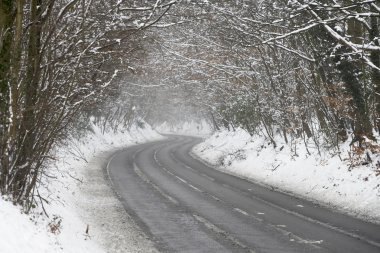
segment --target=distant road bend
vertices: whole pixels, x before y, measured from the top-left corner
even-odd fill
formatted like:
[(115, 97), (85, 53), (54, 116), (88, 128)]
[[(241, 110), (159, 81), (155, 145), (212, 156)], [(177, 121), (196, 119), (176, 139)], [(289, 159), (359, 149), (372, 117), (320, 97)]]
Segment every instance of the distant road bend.
[(202, 140), (198, 138), (183, 136), (169, 136), (168, 139), (131, 147), (117, 153), (109, 161), (107, 168), (113, 186), (126, 209), (155, 243), (158, 249), (163, 252), (278, 252), (285, 253), (305, 252), (380, 253), (380, 226), (343, 215), (318, 206), (310, 202), (268, 189), (248, 181), (218, 171), (209, 167), (190, 155), (191, 148)]

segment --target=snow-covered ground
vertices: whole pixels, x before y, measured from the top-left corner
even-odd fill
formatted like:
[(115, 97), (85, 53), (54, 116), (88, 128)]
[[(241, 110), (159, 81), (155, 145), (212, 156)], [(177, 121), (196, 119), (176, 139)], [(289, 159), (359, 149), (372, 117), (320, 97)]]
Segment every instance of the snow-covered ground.
[(163, 138), (148, 125), (143, 129), (133, 126), (127, 132), (120, 129), (116, 132), (110, 131), (103, 133), (97, 126), (92, 125), (93, 132), (80, 140), (74, 140), (56, 149), (56, 161), (50, 165), (47, 171), (52, 178), (46, 181), (47, 185), (38, 187), (40, 192), (50, 203), (43, 205), (50, 217), (43, 216), (43, 210), (40, 205), (28, 215), (22, 214), (20, 207), (12, 205), (9, 201), (0, 198), (0, 253), (35, 253), (68, 252), (72, 253), (85, 252), (97, 253), (104, 252), (156, 252), (152, 242), (142, 233), (124, 210), (120, 202), (115, 196), (104, 174), (103, 166), (112, 153), (119, 148), (126, 146)]
[(199, 136), (204, 137), (208, 136), (212, 134), (213, 130), (210, 124), (204, 120), (200, 121), (192, 121), (184, 122), (180, 124), (174, 124), (174, 125), (167, 122), (165, 122), (161, 124), (154, 127), (154, 129), (160, 133), (165, 134), (173, 134), (184, 135)]
[[(142, 129), (135, 126), (127, 130), (108, 131), (104, 133), (97, 126), (92, 125), (93, 132), (78, 140), (74, 139), (56, 149), (56, 160), (52, 162), (47, 171), (51, 178), (38, 188), (40, 192), (50, 203), (43, 205), (50, 217), (44, 216), (41, 204), (28, 215), (22, 213), (21, 208), (0, 197), (0, 253), (81, 252), (157, 252), (153, 244), (128, 215), (112, 190), (103, 169), (109, 157), (119, 148), (130, 145), (164, 138), (148, 125)], [(194, 153), (218, 169), (247, 178), (266, 185), (270, 185), (287, 192), (308, 198), (363, 218), (369, 218), (373, 221), (380, 222), (380, 173), (375, 163), (380, 158), (371, 153), (373, 162), (366, 165), (349, 167), (355, 162), (349, 151), (348, 143), (341, 144), (339, 157), (336, 152), (322, 152), (320, 156), (312, 144), (308, 145), (309, 154), (302, 142), (293, 141), (291, 145), (286, 145), (280, 138), (276, 139), (277, 144), (276, 148), (264, 137), (252, 137), (244, 130), (238, 129), (233, 132), (224, 130), (215, 133), (193, 149)], [(156, 128), (160, 132), (205, 136), (212, 131), (207, 123), (200, 124), (192, 122), (179, 126), (162, 125)]]
[(215, 133), (193, 149), (194, 153), (205, 161), (226, 172), (250, 179), (261, 184), (272, 186), (295, 195), (304, 197), (350, 214), (379, 223), (380, 219), (380, 171), (376, 165), (379, 155), (371, 154), (373, 162), (366, 165), (355, 166), (350, 168), (350, 165), (364, 158), (353, 157), (348, 141), (340, 146), (340, 156), (335, 152), (322, 151), (319, 156), (317, 150), (312, 144), (308, 144), (309, 155), (302, 140), (293, 143), (287, 146), (281, 138), (276, 139), (277, 147), (273, 147), (269, 140), (262, 137), (251, 137), (246, 131), (239, 129), (233, 132), (224, 130)]

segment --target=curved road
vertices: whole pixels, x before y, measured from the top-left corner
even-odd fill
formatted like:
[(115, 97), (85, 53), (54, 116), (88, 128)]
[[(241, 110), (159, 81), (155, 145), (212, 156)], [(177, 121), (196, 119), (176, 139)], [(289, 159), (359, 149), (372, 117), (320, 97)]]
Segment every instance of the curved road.
[(308, 201), (299, 199), (258, 185), (243, 179), (223, 173), (209, 167), (190, 155), (191, 148), (202, 140), (198, 138), (182, 136), (169, 136), (166, 140), (149, 143), (128, 148), (115, 154), (108, 163), (107, 170), (115, 191), (126, 209), (154, 242), (159, 250), (163, 252), (290, 252), (351, 252), (380, 253), (380, 226), (343, 215), (318, 206)]

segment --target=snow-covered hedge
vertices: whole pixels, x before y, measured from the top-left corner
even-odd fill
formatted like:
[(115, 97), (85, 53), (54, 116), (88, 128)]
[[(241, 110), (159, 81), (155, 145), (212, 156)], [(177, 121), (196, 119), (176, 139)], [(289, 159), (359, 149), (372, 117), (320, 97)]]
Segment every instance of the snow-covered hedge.
[[(103, 132), (101, 128), (91, 123), (91, 130), (82, 139), (71, 139), (56, 149), (55, 154), (55, 161), (51, 163), (46, 171), (48, 174), (38, 188), (40, 195), (45, 199), (43, 208), (41, 204), (34, 209), (27, 215), (22, 213), (21, 207), (15, 206), (10, 202), (0, 197), (0, 252), (5, 253), (45, 253), (62, 252), (68, 253), (89, 252), (93, 253), (102, 252), (107, 252), (98, 242), (96, 235), (101, 233), (94, 230), (94, 226), (87, 223), (84, 218), (87, 214), (83, 209), (87, 205), (95, 204), (102, 206), (104, 199), (97, 200), (96, 197), (89, 202), (82, 193), (82, 189), (87, 187), (90, 183), (89, 172), (96, 170), (97, 175), (102, 175), (102, 168), (101, 159), (96, 159), (107, 151), (109, 153), (122, 147), (156, 139), (163, 138), (146, 123), (142, 129), (136, 124), (128, 129), (121, 128), (116, 131), (112, 130)], [(93, 201), (101, 201), (98, 203), (89, 203)], [(103, 181), (102, 187), (107, 187)], [(44, 214), (45, 209), (49, 217)], [(85, 232), (89, 226), (89, 231)]]
[(360, 157), (352, 151), (349, 142), (341, 144), (338, 151), (323, 151), (319, 154), (317, 148), (313, 146), (312, 142), (308, 144), (308, 150), (302, 140), (295, 140), (290, 144), (285, 144), (281, 138), (276, 139), (277, 146), (275, 149), (268, 139), (256, 136), (251, 137), (247, 132), (241, 129), (234, 131), (225, 130), (217, 132), (194, 148), (193, 152), (208, 162), (227, 172), (248, 178), (259, 183), (276, 187), (280, 190), (285, 191), (317, 201), (349, 213), (380, 222), (380, 173), (377, 163), (380, 155), (371, 153), (371, 162), (364, 162), (365, 166), (359, 164), (367, 160), (365, 151)]

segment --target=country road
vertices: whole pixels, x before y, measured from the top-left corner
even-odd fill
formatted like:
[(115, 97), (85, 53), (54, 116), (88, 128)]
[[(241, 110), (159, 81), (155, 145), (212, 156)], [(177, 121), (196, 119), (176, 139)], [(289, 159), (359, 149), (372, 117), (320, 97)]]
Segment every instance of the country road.
[(353, 218), (334, 212), (305, 200), (294, 197), (218, 171), (193, 158), (191, 154), (191, 148), (202, 140), (198, 138), (183, 136), (169, 136), (164, 140), (130, 147), (115, 154), (108, 162), (107, 171), (115, 191), (125, 208), (152, 240), (160, 252), (290, 252), (338, 252), (347, 253), (351, 252), (376, 253), (380, 252), (380, 226)]

